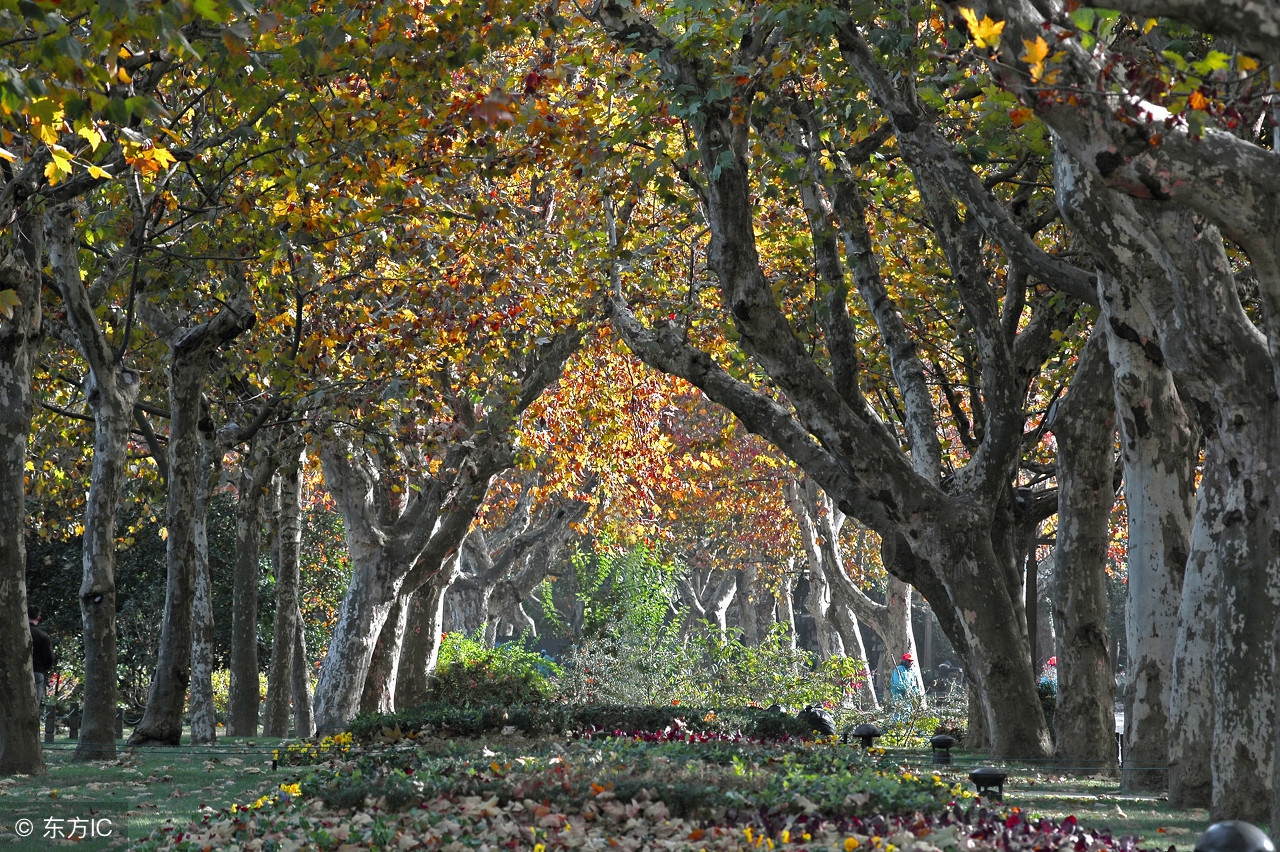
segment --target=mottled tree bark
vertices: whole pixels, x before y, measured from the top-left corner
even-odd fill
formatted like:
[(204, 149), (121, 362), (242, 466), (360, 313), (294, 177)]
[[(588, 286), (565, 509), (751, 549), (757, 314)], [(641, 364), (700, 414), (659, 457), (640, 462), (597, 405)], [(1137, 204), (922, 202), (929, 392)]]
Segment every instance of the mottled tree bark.
[(302, 611), (299, 609), (296, 614), (296, 620), (299, 627), (297, 631), (291, 672), (293, 711), (295, 737), (308, 738), (314, 736), (315, 730), (313, 707), (313, 689), (311, 679), (311, 669), (307, 653), (307, 648)]
[(94, 459), (84, 521), (82, 582), (79, 595), (85, 654), (84, 693), (80, 733), (75, 752), (76, 760), (114, 759), (116, 752), (115, 718), (117, 706), (116, 590), (114, 576), (117, 514), (125, 476), (128, 440), (134, 405), (141, 387), (140, 376), (127, 368), (110, 347), (83, 280), (71, 210), (64, 207), (49, 211), (45, 218), (45, 235), (50, 267), (59, 288), (76, 345), (89, 367), (85, 398), (94, 414)]
[[(388, 501), (379, 502), (373, 486), (377, 476), (364, 463), (338, 449), (321, 454), (327, 484), (342, 514), (353, 571), (321, 671), (315, 698), (317, 733), (333, 733), (357, 714), (377, 639), (401, 591), (416, 590), (417, 585), (407, 588), (408, 576), (423, 565), (419, 585), (434, 574), (422, 561), (434, 561), (437, 569), (457, 551), (484, 498), (491, 474), (463, 483), (453, 500), (445, 504), (453, 483), (437, 480), (412, 513), (395, 514), (395, 509)], [(439, 554), (426, 558), (427, 550)]]
[(166, 507), (167, 546), (166, 551), (167, 582), (158, 661), (144, 716), (128, 740), (129, 746), (178, 745), (181, 739), (184, 709), (190, 677), (195, 553), (195, 503), (200, 484), (200, 430), (202, 390), (216, 349), (252, 326), (255, 318), (247, 286), (241, 281), (239, 291), (213, 318), (190, 329), (170, 331), (170, 420), (168, 491)]
[(743, 643), (751, 647), (758, 646), (766, 628), (761, 625), (759, 595), (756, 585), (758, 573), (758, 566), (751, 564), (744, 566), (739, 576), (736, 598)]
[(1134, 326), (1109, 312), (1117, 297), (1108, 295), (1103, 314), (1114, 371), (1129, 518), (1126, 629), (1129, 653), (1128, 688), (1125, 697), (1125, 741), (1122, 785), (1125, 789), (1154, 790), (1166, 786), (1165, 764), (1168, 756), (1168, 700), (1182, 578), (1189, 550), (1194, 493), (1195, 432), (1164, 364), (1152, 362), (1142, 347), (1126, 339)]
[[(814, 495), (802, 493), (805, 487), (795, 482), (788, 482), (784, 487), (784, 493), (789, 507), (798, 525), (809, 568), (809, 589), (805, 601), (806, 609), (813, 620), (818, 644), (818, 655), (822, 659), (846, 656), (846, 647), (832, 608), (832, 590), (824, 557), (814, 517), (817, 513), (806, 498)], [(834, 572), (834, 565), (829, 568)]]
[(212, 678), (214, 659), (213, 641), (214, 623), (207, 529), (207, 517), (216, 448), (216, 444), (206, 404), (201, 426), (201, 477), (196, 495), (194, 524), (195, 553), (193, 610), (191, 652), (190, 724), (192, 745), (215, 744), (217, 737)]
[(261, 579), (262, 506), (264, 496), (278, 463), (278, 456), (263, 449), (264, 437), (258, 436), (243, 460), (239, 480), (235, 520), (236, 548), (232, 598), (232, 635), (229, 665), (230, 675), (227, 730), (231, 736), (257, 736), (261, 700), (258, 655), (259, 586)]
[[(1112, 242), (1131, 257), (1133, 246), (1155, 241), (1149, 256), (1166, 274), (1140, 295), (1151, 300), (1172, 297), (1176, 304), (1156, 347), (1171, 359), (1185, 357), (1203, 383), (1194, 393), (1213, 408), (1212, 420), (1228, 469), (1217, 553), (1224, 582), (1218, 601), (1217, 690), (1213, 755), (1213, 819), (1259, 820), (1265, 816), (1274, 788), (1276, 648), (1265, 636), (1280, 619), (1280, 589), (1274, 579), (1280, 572), (1280, 518), (1276, 518), (1275, 400), (1280, 396), (1280, 236), (1275, 227), (1275, 211), (1280, 203), (1280, 160), (1252, 137), (1210, 124), (1202, 130), (1163, 121), (1166, 111), (1107, 75), (1098, 58), (1067, 38), (1055, 69), (1060, 86), (1105, 87), (1112, 91), (1087, 100), (1044, 97), (1040, 87), (1029, 87), (1025, 64), (1015, 58), (995, 70), (1002, 83), (1026, 97), (1088, 178), (1124, 194), (1124, 201), (1098, 205), (1106, 243), (1091, 239), (1093, 252), (1107, 253)], [(1267, 55), (1274, 54), (1275, 9), (1257, 0), (1213, 4), (1189, 0), (1131, 0), (1125, 8), (1158, 10), (1237, 43), (1264, 43)], [(1055, 25), (1029, 0), (999, 0), (990, 8), (1005, 21), (1004, 37), (1014, 41), (1052, 33)], [(1240, 306), (1222, 233), (1247, 255), (1258, 283), (1258, 310), (1252, 318)], [(1144, 212), (1147, 228), (1128, 214), (1136, 208)], [(1280, 827), (1279, 799), (1271, 819)]]
[(790, 557), (779, 586), (777, 603), (778, 611), (778, 621), (787, 628), (789, 645), (793, 651), (796, 647), (796, 627), (793, 600), (795, 583), (795, 558)]
[[(39, 728), (38, 707), (33, 676), (30, 636), (26, 615), (25, 466), (33, 404), (32, 369), (42, 330), (40, 295), (42, 246), (40, 222), (21, 210), (0, 247), (0, 289), (13, 289), (20, 300), (11, 317), (0, 316), (0, 505), (6, 508), (0, 512), (0, 775), (41, 774), (45, 771)], [(29, 178), (34, 180), (37, 170), (28, 166)]]
[(279, 518), (277, 526), (276, 597), (272, 650), (268, 673), (268, 684), (263, 731), (266, 736), (286, 736), (288, 732), (291, 700), (293, 693), (293, 663), (301, 625), (298, 620), (299, 607), (301, 516), (301, 458), (291, 457), (281, 465), (279, 476)]
[[(1107, 358), (1105, 333), (1100, 329), (1095, 330), (1079, 360), (1068, 395), (1058, 402), (1049, 425), (1057, 440), (1058, 518), (1055, 553), (1054, 614), (1062, 629), (1057, 655), (1058, 695), (1055, 716), (1055, 758), (1071, 765), (1111, 770), (1117, 761), (1114, 734), (1114, 689), (1106, 633), (1107, 608), (1106, 565), (1110, 539), (1110, 513), (1115, 501), (1114, 478), (1114, 448), (1116, 428), (1110, 364)], [(1037, 570), (1032, 562), (1027, 571)]]
[(395, 601), (377, 638), (362, 692), (360, 708), (360, 713), (394, 713), (397, 708), (395, 700), (401, 658), (407, 626), (410, 594), (401, 593)]
[(703, 629), (701, 624), (706, 621), (723, 637), (727, 632), (727, 613), (737, 591), (737, 572), (730, 570), (700, 572), (701, 576), (681, 577), (678, 582), (677, 590), (686, 607), (680, 630), (681, 637), (691, 636)]
[(445, 597), (452, 581), (459, 571), (456, 558), (451, 565), (447, 566), (435, 577), (419, 588), (411, 597), (408, 626), (401, 654), (401, 671), (397, 681), (395, 698), (397, 706), (407, 708), (425, 702), (428, 698), (430, 678), (435, 673), (445, 620)]
[(1213, 784), (1212, 759), (1215, 724), (1215, 678), (1214, 655), (1221, 579), (1216, 540), (1221, 536), (1226, 473), (1219, 443), (1210, 435), (1206, 443), (1202, 477), (1198, 488), (1190, 555), (1185, 571), (1178, 620), (1178, 631), (1171, 676), (1169, 766), (1168, 793), (1170, 806), (1182, 808), (1208, 808), (1212, 802)]

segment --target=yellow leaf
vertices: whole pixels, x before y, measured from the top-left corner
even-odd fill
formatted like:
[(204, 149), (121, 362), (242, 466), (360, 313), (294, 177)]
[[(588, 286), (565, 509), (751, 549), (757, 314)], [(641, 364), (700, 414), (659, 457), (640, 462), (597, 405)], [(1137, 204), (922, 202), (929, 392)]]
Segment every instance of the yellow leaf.
[(110, 179), (111, 177), (110, 173), (103, 169), (95, 165), (90, 165), (88, 168), (88, 172), (90, 176), (96, 179)]
[(1259, 61), (1253, 57), (1242, 55), (1237, 57), (1236, 63), (1238, 68), (1245, 71), (1251, 71), (1257, 69), (1259, 65)]
[(37, 137), (46, 144), (53, 145), (57, 143), (58, 137), (58, 128), (49, 124), (33, 122), (33, 128), (36, 132)]
[(972, 8), (960, 7), (959, 11), (966, 23), (970, 33), (976, 45), (981, 48), (998, 48), (1001, 34), (1005, 26), (1005, 21), (995, 21), (988, 16), (984, 16), (980, 21)]
[(117, 81), (126, 85), (131, 83), (132, 79), (127, 70), (123, 66), (117, 67), (116, 77)]
[(21, 305), (21, 301), (15, 290), (11, 289), (0, 290), (0, 309), (4, 314), (6, 318), (12, 319), (13, 311)]
[(1048, 54), (1049, 48), (1045, 40), (1041, 37), (1037, 36), (1034, 41), (1023, 39), (1023, 44), (1026, 51), (1019, 59), (1030, 64), (1043, 63)]
[(16, 155), (4, 148), (0, 148), (0, 158), (13, 163), (16, 159)]
[(1044, 61), (1049, 51), (1049, 46), (1042, 37), (1037, 36), (1034, 41), (1022, 39), (1026, 52), (1019, 58), (1028, 64), (1031, 75), (1033, 81), (1039, 81), (1044, 72)]
[(76, 133), (87, 141), (90, 146), (91, 150), (96, 152), (97, 149), (104, 140), (100, 132), (91, 123), (77, 128)]
[(44, 169), (44, 174), (49, 182), (50, 186), (57, 185), (61, 178), (61, 173), (56, 160), (48, 162)]
[(176, 158), (165, 148), (155, 147), (149, 153), (149, 158), (160, 164), (162, 168), (166, 168), (170, 165), (177, 163)]
[(159, 537), (163, 540), (167, 540), (168, 536), (168, 531), (166, 527), (162, 527), (159, 531)]
[(1158, 22), (1156, 18), (1148, 18), (1145, 22), (1143, 28), (1143, 34), (1146, 34), (1150, 32), (1150, 30), (1156, 26)]

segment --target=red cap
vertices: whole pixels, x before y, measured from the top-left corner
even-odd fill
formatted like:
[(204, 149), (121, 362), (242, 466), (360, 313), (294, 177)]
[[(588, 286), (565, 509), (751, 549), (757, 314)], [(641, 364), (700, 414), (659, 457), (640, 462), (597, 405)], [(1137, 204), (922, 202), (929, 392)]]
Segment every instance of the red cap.
[(909, 653), (905, 653), (901, 658), (903, 662), (909, 664), (914, 662), (912, 655)]
[(1052, 666), (1057, 666), (1057, 660), (1056, 656), (1052, 656), (1047, 660), (1047, 665)]

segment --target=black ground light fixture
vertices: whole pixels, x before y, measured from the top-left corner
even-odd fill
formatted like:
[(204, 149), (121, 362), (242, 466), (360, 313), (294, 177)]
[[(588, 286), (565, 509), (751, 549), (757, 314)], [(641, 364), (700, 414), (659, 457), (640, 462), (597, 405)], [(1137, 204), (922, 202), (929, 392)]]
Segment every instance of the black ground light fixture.
[(1275, 852), (1275, 847), (1271, 839), (1261, 830), (1251, 823), (1242, 821), (1223, 821), (1211, 825), (1196, 843), (1195, 852)]
[(877, 726), (868, 723), (864, 723), (852, 729), (846, 736), (846, 740), (851, 737), (861, 740), (863, 748), (871, 748), (873, 745), (873, 740), (883, 735), (883, 733)]
[(952, 763), (952, 758), (949, 750), (956, 745), (957, 741), (955, 737), (945, 734), (939, 734), (932, 737), (929, 742), (932, 749), (932, 763), (940, 765)]
[(1003, 801), (1003, 784), (1007, 777), (1007, 773), (993, 767), (977, 767), (969, 773), (969, 778), (975, 785), (978, 796), (989, 801)]

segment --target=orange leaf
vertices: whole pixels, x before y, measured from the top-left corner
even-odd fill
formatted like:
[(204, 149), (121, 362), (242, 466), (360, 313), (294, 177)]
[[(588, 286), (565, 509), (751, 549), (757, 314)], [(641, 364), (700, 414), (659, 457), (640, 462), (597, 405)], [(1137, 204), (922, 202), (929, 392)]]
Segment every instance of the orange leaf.
[(1032, 118), (1033, 113), (1031, 109), (1025, 108), (1016, 108), (1009, 111), (1010, 118), (1015, 127), (1020, 127)]
[(1199, 91), (1194, 91), (1189, 95), (1188, 102), (1190, 107), (1195, 110), (1205, 110), (1208, 105), (1208, 99)]

